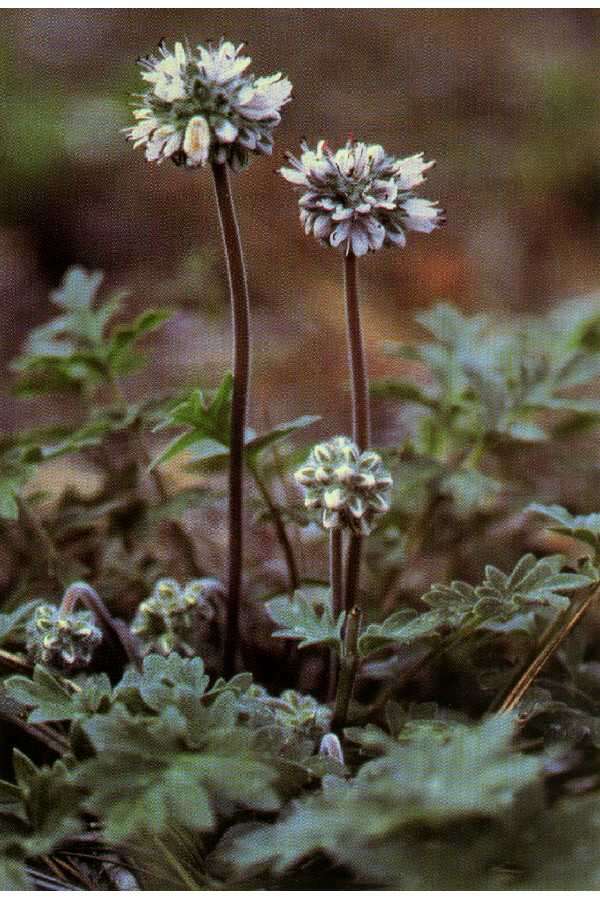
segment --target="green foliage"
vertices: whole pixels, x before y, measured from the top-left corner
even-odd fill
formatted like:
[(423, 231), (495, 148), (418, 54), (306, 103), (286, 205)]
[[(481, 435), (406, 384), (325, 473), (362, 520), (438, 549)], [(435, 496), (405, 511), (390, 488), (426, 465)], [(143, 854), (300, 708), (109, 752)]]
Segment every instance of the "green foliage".
[(117, 841), (137, 832), (161, 833), (172, 823), (203, 831), (214, 829), (219, 814), (229, 815), (241, 808), (267, 811), (276, 808), (279, 802), (274, 787), (276, 776), (275, 768), (256, 751), (250, 731), (237, 726), (234, 700), (230, 693), (224, 693), (207, 709), (196, 704), (186, 719), (176, 706), (166, 707), (160, 716), (132, 715), (118, 703), (108, 714), (92, 717), (83, 728), (97, 755), (83, 763), (78, 771), (78, 779), (90, 792), (88, 803), (90, 808), (103, 816), (107, 837)]
[[(483, 821), (501, 820), (511, 812), (521, 792), (540, 780), (540, 760), (511, 751), (512, 723), (507, 717), (452, 731), (446, 742), (432, 742), (425, 736), (416, 737), (410, 746), (389, 745), (381, 756), (363, 765), (352, 780), (327, 779), (320, 792), (289, 805), (275, 823), (232, 833), (224, 839), (219, 854), (232, 864), (238, 874), (248, 874), (267, 867), (277, 876), (323, 852), (334, 863), (352, 870), (359, 884), (376, 884), (389, 887), (421, 887), (430, 880), (443, 887), (442, 865), (429, 870), (422, 866), (423, 856), (406, 868), (407, 857), (428, 850), (427, 838), (417, 841), (419, 832), (435, 834), (435, 845), (442, 849), (454, 830), (476, 836), (470, 825)], [(451, 885), (457, 869), (456, 862), (444, 877)], [(464, 884), (471, 873), (464, 871)]]
[(272, 636), (299, 640), (299, 648), (321, 644), (333, 646), (339, 652), (341, 644), (341, 633), (346, 614), (342, 612), (335, 620), (332, 612), (329, 592), (321, 588), (305, 588), (295, 592), (292, 598), (287, 595), (282, 595), (272, 598), (266, 605), (267, 612), (278, 627)]
[(125, 293), (115, 293), (99, 304), (98, 294), (103, 278), (102, 272), (87, 272), (81, 267), (73, 267), (66, 272), (61, 287), (50, 294), (51, 302), (60, 309), (60, 314), (46, 324), (35, 329), (30, 333), (23, 352), (12, 364), (13, 370), (19, 373), (18, 390), (26, 395), (68, 390), (89, 391), (104, 383), (108, 383), (139, 368), (144, 362), (137, 346), (140, 339), (160, 326), (171, 315), (163, 310), (146, 310), (131, 323), (114, 325), (109, 330), (109, 323), (120, 310)]
[[(387, 353), (415, 366), (403, 379), (390, 378), (372, 383), (372, 395), (401, 404), (403, 419), (410, 436), (403, 449), (403, 461), (394, 472), (397, 488), (394, 509), (410, 521), (420, 509), (425, 513), (440, 498), (451, 498), (455, 516), (460, 519), (498, 511), (515, 490), (523, 490), (532, 473), (502, 464), (508, 454), (521, 448), (554, 442), (549, 452), (557, 453), (558, 442), (594, 426), (599, 421), (600, 403), (588, 386), (600, 373), (600, 354), (596, 335), (600, 314), (597, 302), (568, 304), (539, 319), (524, 319), (514, 322), (496, 321), (489, 315), (468, 316), (448, 304), (437, 305), (416, 319), (434, 338), (415, 347), (387, 342)], [(419, 505), (407, 503), (405, 480), (415, 496), (415, 473), (420, 487)], [(586, 396), (581, 398), (581, 388), (586, 387)]]
[(401, 646), (408, 646), (418, 641), (437, 636), (440, 623), (439, 615), (435, 612), (419, 615), (413, 610), (403, 609), (394, 613), (381, 623), (373, 623), (368, 626), (361, 635), (358, 642), (358, 648), (361, 655), (366, 655), (388, 645), (393, 644)]
[(19, 448), (10, 445), (0, 448), (0, 519), (17, 519), (19, 515), (19, 508), (18, 499), (21, 495), (23, 489), (35, 472), (35, 466), (31, 460), (27, 460)]
[(596, 560), (600, 559), (600, 514), (596, 513), (585, 515), (572, 515), (563, 507), (558, 505), (546, 506), (538, 503), (529, 505), (529, 510), (540, 514), (549, 520), (547, 527), (560, 534), (571, 537), (588, 545), (592, 548)]
[[(191, 451), (189, 466), (191, 470), (204, 468), (207, 464), (213, 466), (226, 464), (229, 455), (231, 406), (233, 386), (233, 375), (228, 371), (209, 401), (201, 388), (195, 389), (184, 399), (166, 408), (161, 421), (156, 427), (156, 431), (173, 428), (185, 428), (185, 432), (174, 438), (153, 462), (152, 467), (165, 462), (187, 450)], [(314, 424), (320, 417), (307, 415), (277, 426), (264, 434), (258, 435), (251, 429), (246, 430), (245, 452), (248, 465), (255, 465), (264, 451), (298, 431)]]
[(39, 602), (38, 600), (33, 600), (20, 606), (12, 612), (8, 613), (0, 613), (0, 646), (11, 642), (18, 638), (22, 638), (25, 631), (26, 624)]
[(0, 883), (5, 890), (23, 890), (31, 887), (24, 865), (25, 860), (30, 857), (47, 854), (69, 837), (81, 831), (81, 823), (78, 814), (82, 791), (70, 781), (66, 767), (60, 760), (51, 767), (38, 767), (19, 751), (14, 749), (13, 762), (16, 784), (0, 780)]
[(21, 675), (12, 676), (4, 682), (4, 688), (8, 696), (28, 708), (27, 721), (34, 724), (58, 721), (70, 721), (87, 718), (102, 709), (106, 710), (111, 701), (112, 693), (110, 682), (107, 675), (103, 673), (97, 675), (81, 676), (68, 682), (51, 673), (41, 665), (35, 665), (32, 679)]
[(508, 575), (493, 566), (486, 566), (484, 581), (475, 588), (463, 582), (455, 581), (448, 586), (434, 585), (422, 598), (439, 617), (440, 624), (444, 624), (452, 628), (462, 627), (468, 622), (470, 628), (483, 628), (501, 631), (529, 629), (534, 625), (536, 611), (547, 608), (555, 614), (569, 607), (568, 592), (590, 585), (593, 581), (588, 575), (561, 571), (565, 563), (565, 558), (559, 555), (537, 559), (531, 554), (526, 554)]

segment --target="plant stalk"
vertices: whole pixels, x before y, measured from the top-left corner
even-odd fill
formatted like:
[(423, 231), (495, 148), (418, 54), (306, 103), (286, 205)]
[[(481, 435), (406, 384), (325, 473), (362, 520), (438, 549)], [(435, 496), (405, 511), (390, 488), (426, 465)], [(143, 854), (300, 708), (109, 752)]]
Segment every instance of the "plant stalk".
[(249, 296), (242, 247), (226, 164), (213, 162), (212, 168), (227, 269), (231, 303), (233, 334), (233, 387), (230, 436), (228, 605), (224, 645), (224, 675), (227, 679), (235, 673), (237, 652), (239, 644), (239, 618), (242, 584), (243, 558), (243, 505), (244, 443), (247, 413), (250, 367), (250, 345)]
[(279, 508), (273, 499), (266, 483), (255, 465), (249, 465), (249, 469), (253, 477), (260, 494), (270, 514), (277, 537), (286, 562), (288, 577), (288, 587), (291, 595), (298, 588), (299, 582), (298, 568), (294, 552)]
[[(361, 451), (368, 449), (371, 443), (369, 398), (369, 390), (366, 359), (362, 330), (358, 290), (357, 257), (350, 251), (344, 258), (344, 285), (348, 357), (351, 376), (352, 394), (352, 418), (353, 440)], [(349, 612), (357, 601), (356, 593), (359, 582), (362, 546), (362, 536), (353, 534), (350, 539), (346, 562), (345, 607)]]
[(342, 732), (347, 720), (348, 709), (352, 696), (358, 663), (357, 645), (362, 617), (362, 611), (355, 605), (350, 612), (346, 621), (343, 651), (341, 659), (334, 714), (332, 725), (332, 730)]
[[(343, 532), (340, 526), (329, 530), (329, 577), (331, 596), (331, 610), (335, 622), (343, 608), (343, 550), (342, 544)], [(330, 652), (329, 669), (329, 699), (334, 700), (336, 693), (336, 686), (338, 679), (338, 662), (336, 650), (332, 648)]]

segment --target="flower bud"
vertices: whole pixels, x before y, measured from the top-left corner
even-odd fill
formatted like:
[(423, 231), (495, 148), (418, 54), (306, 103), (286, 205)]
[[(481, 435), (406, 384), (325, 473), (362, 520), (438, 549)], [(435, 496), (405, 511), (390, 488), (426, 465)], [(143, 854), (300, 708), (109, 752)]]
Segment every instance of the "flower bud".
[(389, 493), (392, 483), (392, 479), (378, 454), (368, 450), (361, 454), (355, 444), (347, 438), (339, 436), (326, 443), (319, 444), (314, 447), (306, 464), (295, 473), (295, 478), (305, 492), (305, 507), (322, 510), (322, 524), (326, 529), (346, 527), (359, 534), (369, 534), (377, 516), (389, 509)]
[(91, 661), (94, 652), (102, 639), (102, 632), (96, 625), (93, 614), (87, 610), (66, 612), (52, 604), (42, 604), (36, 608), (28, 624), (26, 645), (29, 656), (34, 662), (68, 671), (86, 668)]

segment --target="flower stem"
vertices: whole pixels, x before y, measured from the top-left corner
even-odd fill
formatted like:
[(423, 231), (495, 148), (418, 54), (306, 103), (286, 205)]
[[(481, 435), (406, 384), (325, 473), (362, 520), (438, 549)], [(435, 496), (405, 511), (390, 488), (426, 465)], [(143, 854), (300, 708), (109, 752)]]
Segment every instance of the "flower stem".
[[(352, 408), (353, 440), (361, 451), (368, 449), (371, 442), (370, 427), (369, 390), (365, 352), (362, 332), (358, 291), (357, 264), (357, 257), (350, 251), (344, 258), (344, 282), (348, 355), (352, 386)], [(345, 606), (348, 611), (355, 605), (357, 586), (359, 582), (362, 544), (361, 535), (351, 535), (347, 556), (346, 565)]]
[(357, 257), (350, 251), (344, 258), (344, 281), (348, 353), (352, 384), (352, 405), (353, 439), (361, 451), (368, 449), (371, 441), (370, 432), (369, 391), (366, 361), (362, 332), (358, 291), (357, 266)]
[(233, 387), (230, 436), (228, 605), (224, 645), (224, 675), (229, 678), (234, 674), (236, 666), (236, 656), (239, 643), (239, 614), (242, 583), (243, 553), (243, 493), (244, 441), (247, 412), (250, 354), (249, 297), (241, 241), (226, 165), (214, 162), (212, 166), (217, 204), (218, 208), (226, 261), (231, 303), (233, 331)]
[(361, 610), (355, 606), (350, 612), (346, 621), (343, 653), (340, 663), (340, 668), (332, 730), (340, 732), (346, 724), (349, 705), (352, 696), (358, 663), (357, 645), (362, 616)]
[(342, 530), (340, 526), (329, 530), (329, 570), (333, 619), (337, 619), (342, 609), (343, 593), (342, 562)]
[(299, 586), (299, 578), (297, 564), (292, 546), (279, 508), (273, 499), (266, 483), (260, 474), (256, 466), (252, 464), (249, 468), (258, 489), (271, 517), (279, 543), (286, 561), (288, 573), (288, 586), (291, 595)]
[[(329, 530), (329, 576), (331, 595), (331, 605), (333, 617), (336, 622), (343, 607), (343, 582), (342, 545), (343, 533), (340, 526)], [(338, 662), (336, 650), (332, 649), (330, 655), (329, 680), (329, 698), (334, 699), (338, 677)]]

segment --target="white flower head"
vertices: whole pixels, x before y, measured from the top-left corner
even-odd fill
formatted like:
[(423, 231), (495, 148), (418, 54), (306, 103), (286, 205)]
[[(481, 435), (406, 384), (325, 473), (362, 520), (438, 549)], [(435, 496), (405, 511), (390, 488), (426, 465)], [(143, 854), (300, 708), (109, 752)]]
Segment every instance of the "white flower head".
[(416, 197), (413, 190), (425, 181), (425, 175), (433, 166), (435, 162), (425, 162), (422, 153), (401, 159), (388, 155), (381, 146), (349, 141), (334, 153), (324, 141), (320, 141), (314, 151), (303, 142), (300, 159), (288, 153), (289, 165), (281, 168), (280, 173), (286, 180), (304, 190), (299, 200), (301, 221), (307, 234), (311, 233), (325, 245), (341, 246), (358, 257), (386, 246), (406, 246), (406, 230), (430, 232), (444, 223), (444, 212), (434, 202)]
[(132, 111), (137, 123), (124, 130), (136, 147), (144, 145), (147, 160), (161, 162), (167, 158), (180, 165), (199, 168), (209, 162), (227, 163), (237, 171), (248, 163), (250, 153), (267, 154), (272, 153), (273, 131), (281, 120), (280, 109), (291, 100), (291, 82), (280, 74), (256, 78), (247, 72), (251, 58), (240, 54), (243, 48), (223, 39), (217, 45), (199, 46), (194, 50), (177, 41), (172, 52), (162, 43), (157, 54), (141, 59), (142, 76), (149, 89), (142, 95), (140, 105)]
[(305, 490), (305, 504), (307, 508), (322, 510), (322, 523), (324, 528), (345, 527), (358, 534), (369, 535), (377, 517), (389, 509), (389, 496), (392, 480), (379, 455), (372, 451), (360, 452), (355, 443), (345, 436), (338, 436), (314, 447), (305, 465), (294, 473), (295, 480)]

